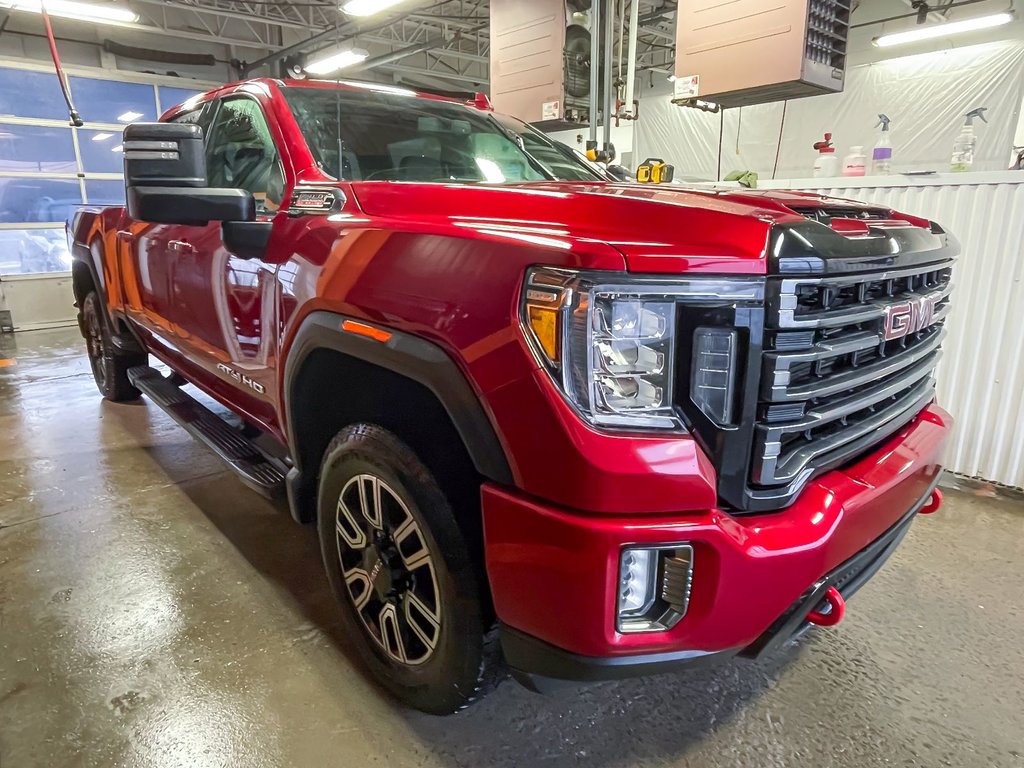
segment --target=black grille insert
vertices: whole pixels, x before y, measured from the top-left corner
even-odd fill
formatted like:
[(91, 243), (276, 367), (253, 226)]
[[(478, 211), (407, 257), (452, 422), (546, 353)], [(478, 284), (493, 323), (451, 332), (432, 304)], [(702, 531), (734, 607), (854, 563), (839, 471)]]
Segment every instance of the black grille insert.
[(769, 280), (766, 333), (751, 468), (752, 493), (774, 494), (799, 487), (815, 474), (844, 462), (873, 447), (910, 421), (934, 396), (933, 372), (938, 360), (949, 303), (951, 264), (942, 264), (867, 274)]

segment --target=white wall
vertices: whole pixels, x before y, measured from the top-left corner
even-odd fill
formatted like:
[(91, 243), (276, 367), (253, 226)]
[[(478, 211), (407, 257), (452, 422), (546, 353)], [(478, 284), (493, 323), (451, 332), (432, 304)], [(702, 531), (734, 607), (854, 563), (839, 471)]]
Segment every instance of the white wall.
[(771, 177), (777, 165), (777, 178), (809, 177), (816, 155), (811, 145), (831, 131), (840, 159), (856, 144), (869, 154), (880, 133), (875, 127), (879, 112), (892, 117), (893, 172), (942, 171), (948, 169), (953, 144), (963, 124), (963, 113), (976, 106), (988, 106), (989, 124), (977, 123), (977, 148), (973, 170), (1005, 170), (1019, 119), (1024, 81), (1024, 41), (1004, 41), (892, 59), (851, 68), (847, 73), (846, 89), (841, 93), (733, 109), (714, 115), (672, 105), (668, 96), (643, 99), (635, 141), (637, 154), (660, 156), (676, 165), (677, 175), (708, 179), (716, 179), (719, 138), (724, 123), (721, 171), (755, 170), (762, 179)]
[[(625, 157), (632, 154), (634, 143), (634, 130), (632, 121), (622, 121), (619, 127), (613, 125), (611, 129), (611, 141), (615, 148), (619, 163), (625, 164), (624, 160), (630, 160), (632, 165), (636, 166), (636, 158)], [(546, 134), (552, 139), (566, 144), (583, 152), (589, 135), (589, 126), (578, 129), (551, 132)], [(602, 126), (598, 128), (598, 138), (599, 144), (603, 135)]]
[(75, 325), (77, 316), (70, 273), (30, 275), (0, 278), (0, 309), (9, 310), (16, 330), (30, 330)]
[[(915, 24), (912, 18), (861, 26), (878, 19), (910, 13), (909, 4), (885, 0), (862, 0), (852, 17), (854, 26), (849, 39), (850, 65), (845, 94), (790, 100), (779, 159), (779, 178), (808, 176), (815, 157), (811, 145), (827, 130), (833, 132), (840, 159), (852, 145), (861, 145), (869, 155), (878, 135), (874, 128), (877, 113), (886, 112), (893, 120), (894, 170), (945, 170), (965, 111), (975, 106), (988, 106), (991, 125), (979, 125), (979, 156), (974, 167), (978, 170), (1006, 169), (1013, 144), (1024, 145), (1024, 71), (1008, 72), (1007, 67), (1024, 66), (1015, 59), (999, 58), (980, 46), (1006, 41), (1024, 46), (1024, 17), (1000, 28), (888, 49), (875, 48), (871, 40), (883, 33), (907, 29)], [(677, 166), (677, 176), (711, 179), (716, 177), (721, 117), (670, 105), (670, 86), (662, 76), (640, 80), (641, 109), (635, 137), (636, 155), (663, 155)], [(763, 178), (772, 174), (780, 141), (782, 103), (726, 110), (721, 171), (753, 169)], [(954, 9), (950, 18), (954, 20), (1006, 10), (1005, 3), (995, 0)], [(987, 59), (975, 61), (970, 52), (986, 52)]]

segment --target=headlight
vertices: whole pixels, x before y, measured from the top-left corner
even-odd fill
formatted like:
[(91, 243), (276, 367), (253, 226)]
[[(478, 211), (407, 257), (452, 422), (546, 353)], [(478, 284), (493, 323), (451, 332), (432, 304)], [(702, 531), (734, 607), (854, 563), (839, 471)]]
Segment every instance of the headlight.
[[(625, 274), (534, 268), (527, 273), (521, 315), (529, 342), (555, 379), (568, 401), (590, 422), (604, 427), (674, 429), (684, 428), (675, 407), (676, 349), (678, 345), (677, 310), (684, 305), (759, 300), (763, 294), (763, 283), (751, 278), (682, 278), (671, 281), (632, 277)], [(723, 374), (728, 379), (732, 374), (715, 367), (730, 359), (717, 357), (724, 340), (712, 337), (704, 354), (705, 371), (696, 382), (706, 394), (709, 409), (717, 413), (728, 409), (723, 401), (733, 396), (714, 394)]]

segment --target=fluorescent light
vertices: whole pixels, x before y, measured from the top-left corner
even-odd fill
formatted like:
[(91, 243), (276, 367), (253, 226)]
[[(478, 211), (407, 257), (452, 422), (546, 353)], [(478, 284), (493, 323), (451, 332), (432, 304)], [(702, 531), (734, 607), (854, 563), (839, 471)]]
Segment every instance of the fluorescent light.
[(117, 145), (113, 147), (112, 146), (111, 151), (116, 153), (121, 152), (123, 152), (123, 145)]
[(364, 61), (368, 56), (368, 52), (357, 49), (348, 49), (343, 51), (337, 52), (315, 60), (306, 64), (304, 68), (309, 74), (320, 75), (327, 74), (353, 65)]
[(104, 141), (110, 138), (115, 134), (112, 133), (102, 132), (96, 134), (92, 137), (92, 141), (98, 142), (99, 141)]
[(883, 35), (878, 37), (873, 40), (874, 45), (881, 47), (889, 47), (929, 39), (939, 38), (947, 36), (1000, 26), (1013, 21), (1013, 13), (1004, 12), (991, 15), (962, 20), (918, 27), (907, 31)]
[(143, 114), (130, 110), (122, 114), (117, 117), (118, 121), (127, 123), (135, 120), (143, 116)]
[[(128, 9), (112, 5), (101, 5), (71, 0), (46, 0), (46, 9), (49, 15), (99, 23), (133, 23), (139, 20), (139, 15)], [(0, 7), (5, 7), (14, 10), (26, 11), (39, 13), (42, 9), (42, 0), (1, 0)]]
[(353, 16), (370, 16), (399, 4), (403, 0), (350, 0), (342, 5), (342, 10), (347, 14)]

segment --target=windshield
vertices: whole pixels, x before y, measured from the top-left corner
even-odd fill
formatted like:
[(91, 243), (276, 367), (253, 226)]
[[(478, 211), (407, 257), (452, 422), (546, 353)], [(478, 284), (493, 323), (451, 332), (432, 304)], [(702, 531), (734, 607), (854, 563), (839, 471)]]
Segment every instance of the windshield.
[(458, 104), (370, 90), (352, 91), (291, 86), (283, 89), (285, 98), (320, 168), (332, 177), (355, 181), (388, 180), (392, 181), (512, 183), (543, 180), (588, 181), (603, 180), (601, 175), (524, 123)]

